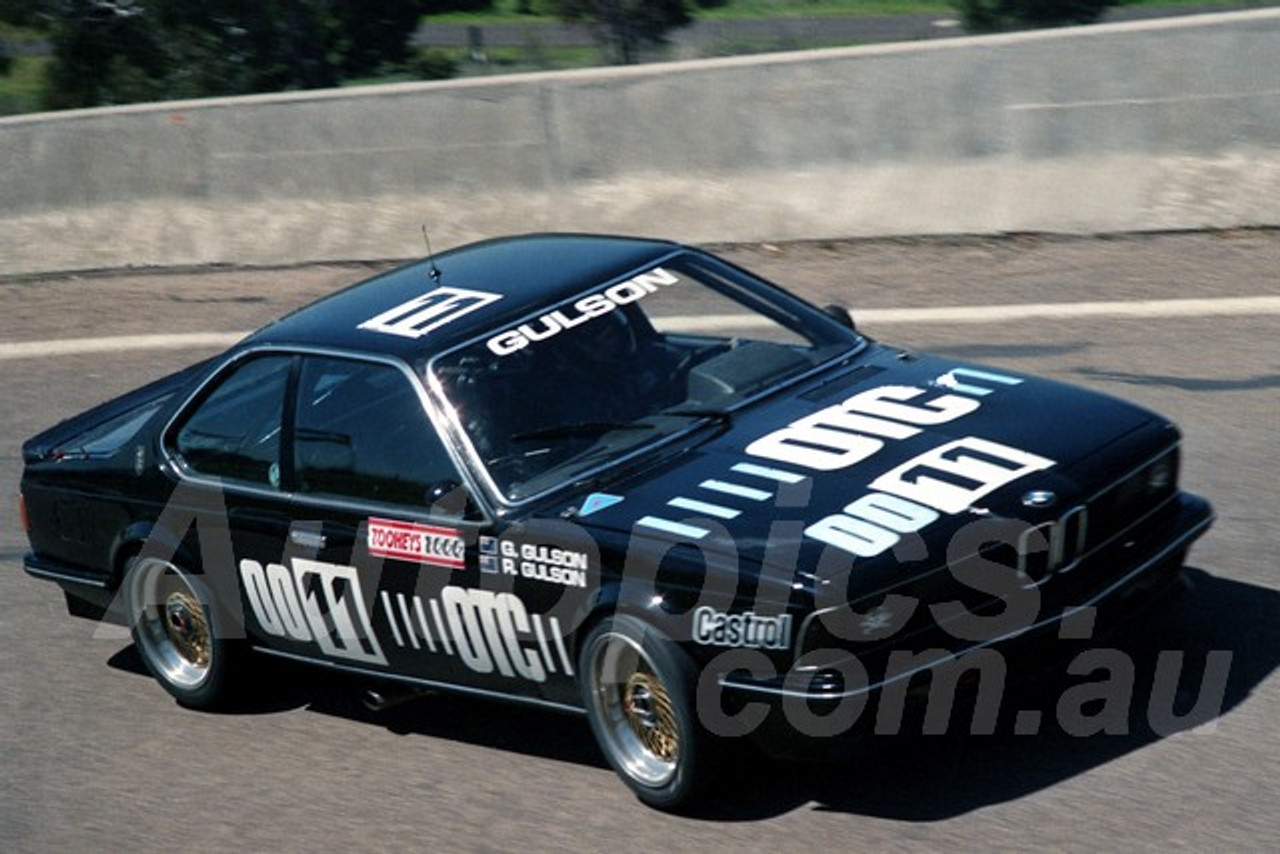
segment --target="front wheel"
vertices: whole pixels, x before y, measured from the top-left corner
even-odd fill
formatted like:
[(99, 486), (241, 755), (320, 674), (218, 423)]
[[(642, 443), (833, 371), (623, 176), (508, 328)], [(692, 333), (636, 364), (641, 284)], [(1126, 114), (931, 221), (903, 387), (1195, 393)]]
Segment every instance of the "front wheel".
[(190, 574), (165, 561), (153, 558), (136, 558), (131, 561), (125, 580), (133, 640), (148, 670), (165, 689), (185, 706), (203, 709), (215, 707), (229, 697), (229, 670), (234, 670), (232, 660), (238, 657), (240, 644), (219, 636), (212, 598), (199, 576)]
[(714, 774), (714, 740), (696, 720), (696, 670), (686, 654), (646, 623), (623, 614), (604, 619), (588, 633), (579, 658), (584, 703), (592, 730), (611, 767), (643, 802), (660, 809), (672, 810), (687, 806), (703, 791)]

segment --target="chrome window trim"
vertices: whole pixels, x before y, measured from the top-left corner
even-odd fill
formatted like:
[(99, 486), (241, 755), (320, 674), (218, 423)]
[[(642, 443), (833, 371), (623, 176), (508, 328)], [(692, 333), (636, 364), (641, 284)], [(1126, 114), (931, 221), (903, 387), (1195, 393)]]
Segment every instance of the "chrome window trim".
[[(466, 462), (442, 428), (445, 423), (418, 374), (400, 358), (383, 354), (309, 345), (261, 344), (238, 349), (219, 362), (177, 407), (158, 434), (158, 452), (162, 466), (166, 467), (181, 481), (216, 488), (236, 494), (358, 512), (366, 510), (402, 516), (412, 514), (414, 519), (458, 525), (492, 525), (494, 515)], [(270, 489), (245, 482), (228, 480), (200, 474), (189, 467), (169, 448), (176, 424), (190, 413), (195, 403), (212, 383), (224, 377), (238, 362), (265, 355), (333, 358), (386, 365), (400, 372), (413, 389), (428, 420), (445, 449), (464, 486), (472, 495), (483, 518), (479, 519), (428, 513), (429, 507), (377, 502), (360, 499), (318, 496), (312, 494)]]

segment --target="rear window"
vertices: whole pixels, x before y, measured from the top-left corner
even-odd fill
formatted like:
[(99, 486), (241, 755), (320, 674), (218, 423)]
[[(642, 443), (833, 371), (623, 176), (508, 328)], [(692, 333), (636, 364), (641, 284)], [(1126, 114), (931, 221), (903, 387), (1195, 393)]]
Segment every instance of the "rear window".
[(164, 395), (115, 416), (78, 435), (69, 441), (62, 447), (63, 451), (98, 457), (110, 456), (133, 439), (141, 429), (169, 399), (172, 395)]

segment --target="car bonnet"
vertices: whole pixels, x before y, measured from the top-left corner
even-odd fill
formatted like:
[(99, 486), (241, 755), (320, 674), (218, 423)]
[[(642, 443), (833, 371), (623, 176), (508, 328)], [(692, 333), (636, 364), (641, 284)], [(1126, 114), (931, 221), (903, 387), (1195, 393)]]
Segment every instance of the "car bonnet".
[[(1060, 510), (1176, 441), (1176, 431), (1156, 415), (1117, 399), (1057, 382), (972, 366), (936, 357), (910, 357), (882, 350), (860, 367), (832, 372), (813, 385), (738, 409), (718, 433), (710, 424), (700, 442), (658, 465), (612, 483), (600, 484), (576, 503), (576, 518), (582, 526), (631, 535), (633, 543), (685, 544), (745, 567), (769, 566), (790, 573), (821, 573), (866, 564), (876, 544), (848, 547), (840, 532), (861, 536), (861, 525), (842, 525), (838, 520), (855, 504), (854, 516), (889, 522), (889, 528), (916, 528), (936, 566), (946, 557), (948, 541), (966, 524), (980, 518), (1023, 518), (1034, 523), (1050, 509), (1037, 506), (1048, 501)], [(916, 406), (922, 420), (932, 411), (961, 413), (937, 424), (909, 424), (892, 430), (879, 421), (898, 404)], [(876, 411), (875, 422), (840, 418), (841, 413), (860, 415), (859, 409)], [(847, 441), (850, 452), (841, 457), (829, 447)], [(889, 435), (856, 434), (858, 425)], [(834, 525), (835, 535), (824, 535), (823, 524)], [(1141, 432), (1141, 441), (1121, 440)]]

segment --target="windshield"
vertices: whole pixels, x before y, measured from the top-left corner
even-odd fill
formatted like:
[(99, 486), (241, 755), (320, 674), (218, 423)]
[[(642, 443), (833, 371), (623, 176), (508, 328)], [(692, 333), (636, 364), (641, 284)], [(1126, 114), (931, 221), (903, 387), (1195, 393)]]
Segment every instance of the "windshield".
[(731, 267), (695, 256), (682, 256), (640, 274), (600, 286), (435, 359), (429, 366), (450, 404), (454, 418), (499, 492), (515, 503), (576, 479), (599, 467), (713, 419), (725, 420), (734, 407), (850, 350), (861, 341), (857, 335), (806, 304)]

